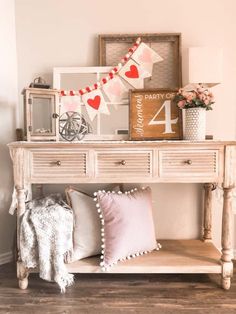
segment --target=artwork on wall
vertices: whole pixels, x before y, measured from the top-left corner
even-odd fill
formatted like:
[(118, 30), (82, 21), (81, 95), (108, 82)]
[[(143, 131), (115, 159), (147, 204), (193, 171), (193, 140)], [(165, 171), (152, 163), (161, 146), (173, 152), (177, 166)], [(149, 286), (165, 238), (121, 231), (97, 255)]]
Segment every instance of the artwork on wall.
[(182, 119), (180, 110), (173, 101), (173, 97), (177, 94), (177, 90), (171, 89), (152, 89), (148, 90), (142, 89), (140, 90), (136, 90), (130, 91), (130, 106), (129, 123), (130, 139), (133, 140), (170, 139), (182, 139)]
[[(182, 86), (181, 59), (181, 33), (154, 33), (152, 34), (109, 34), (111, 35), (103, 34), (99, 35), (99, 64), (103, 66), (108, 65), (112, 66), (118, 63), (121, 56), (125, 54), (127, 50), (137, 37), (140, 37), (142, 42), (143, 42), (154, 51), (158, 53), (163, 59), (163, 61), (154, 64), (152, 73), (152, 77), (146, 78), (144, 81), (144, 88), (178, 88)], [(144, 54), (143, 59), (147, 60), (151, 57), (147, 54)]]

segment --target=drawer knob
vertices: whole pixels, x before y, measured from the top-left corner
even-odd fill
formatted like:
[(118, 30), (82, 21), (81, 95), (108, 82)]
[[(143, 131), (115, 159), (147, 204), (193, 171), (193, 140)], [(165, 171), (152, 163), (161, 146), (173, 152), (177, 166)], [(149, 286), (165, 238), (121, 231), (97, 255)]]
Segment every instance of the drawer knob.
[(185, 160), (184, 163), (190, 165), (192, 164), (192, 160), (188, 159), (189, 160)]
[(58, 166), (61, 166), (61, 161), (59, 160), (56, 161), (52, 163), (56, 165)]
[(126, 161), (125, 160), (121, 160), (120, 163), (122, 165), (126, 165)]

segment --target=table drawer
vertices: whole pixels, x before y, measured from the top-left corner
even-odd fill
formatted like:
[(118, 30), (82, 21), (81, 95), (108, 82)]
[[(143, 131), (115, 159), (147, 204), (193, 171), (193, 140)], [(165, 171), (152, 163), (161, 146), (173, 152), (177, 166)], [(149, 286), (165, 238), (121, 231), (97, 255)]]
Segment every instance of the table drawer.
[(87, 158), (88, 154), (86, 151), (54, 150), (56, 149), (50, 150), (39, 150), (31, 151), (31, 176), (34, 178), (65, 178), (82, 177), (86, 176), (88, 172), (87, 169)]
[(212, 177), (216, 177), (218, 174), (218, 170), (219, 150), (193, 150), (195, 151), (188, 150), (164, 150), (159, 152), (159, 169), (160, 177)]
[(139, 151), (141, 152), (133, 151), (112, 151), (108, 151), (96, 152), (96, 177), (112, 177), (117, 176), (125, 178), (133, 177), (150, 177), (152, 174), (152, 151)]

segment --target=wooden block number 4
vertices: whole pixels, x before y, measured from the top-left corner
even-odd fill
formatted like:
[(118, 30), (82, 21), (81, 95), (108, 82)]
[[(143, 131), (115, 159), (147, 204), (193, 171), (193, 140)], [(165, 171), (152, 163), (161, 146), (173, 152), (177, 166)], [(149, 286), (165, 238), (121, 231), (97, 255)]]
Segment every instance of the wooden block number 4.
[[(171, 119), (171, 100), (165, 100), (163, 104), (157, 112), (149, 123), (149, 125), (165, 125), (165, 131), (161, 133), (163, 134), (170, 133), (175, 133), (172, 129), (172, 124), (176, 124), (178, 121), (178, 117), (174, 119)], [(163, 109), (165, 112), (165, 120), (156, 120), (158, 116)]]

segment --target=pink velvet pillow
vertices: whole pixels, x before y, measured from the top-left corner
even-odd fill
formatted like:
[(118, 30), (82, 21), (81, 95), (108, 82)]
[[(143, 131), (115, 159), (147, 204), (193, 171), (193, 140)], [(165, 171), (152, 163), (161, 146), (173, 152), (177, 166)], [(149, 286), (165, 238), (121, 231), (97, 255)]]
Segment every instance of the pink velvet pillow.
[(101, 227), (102, 243), (102, 253), (101, 257), (102, 261), (100, 265), (102, 266), (104, 270), (122, 260), (129, 259), (132, 257), (138, 256), (159, 248), (155, 238), (155, 232), (152, 211), (152, 206), (151, 189), (148, 187), (140, 190), (135, 189), (125, 193), (119, 192), (116, 193), (112, 192), (98, 191), (96, 195), (97, 207), (100, 216), (102, 228)]

